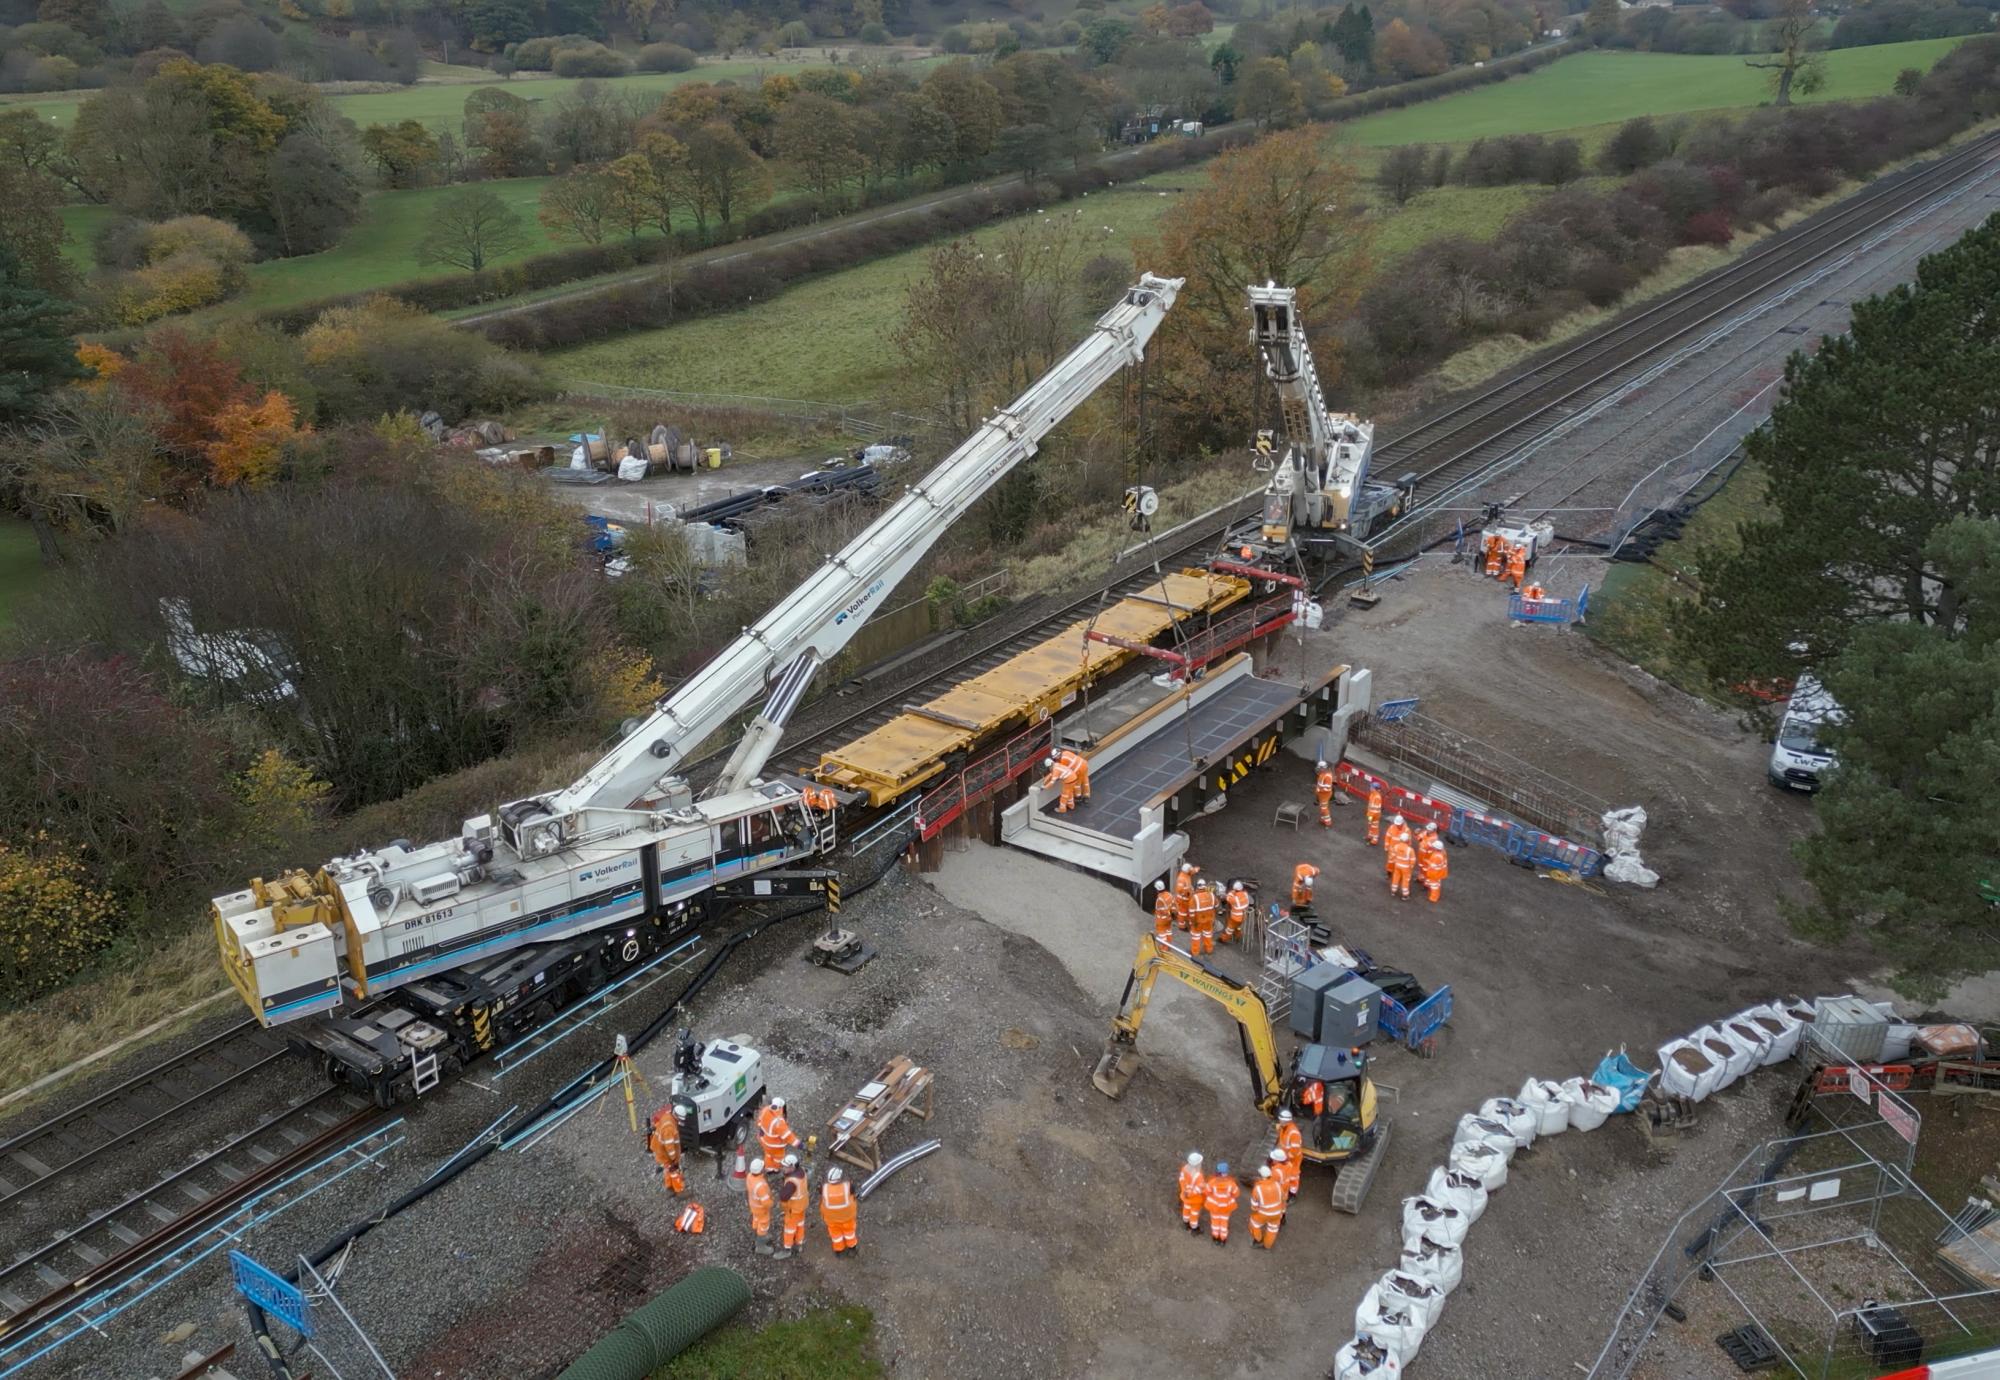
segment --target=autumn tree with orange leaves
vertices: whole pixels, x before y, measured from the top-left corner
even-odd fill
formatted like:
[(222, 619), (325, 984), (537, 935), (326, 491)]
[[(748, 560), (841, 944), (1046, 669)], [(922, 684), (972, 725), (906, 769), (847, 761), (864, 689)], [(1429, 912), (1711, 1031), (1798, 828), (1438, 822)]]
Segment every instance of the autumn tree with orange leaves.
[(1320, 376), (1332, 402), (1338, 399), (1339, 360), (1337, 327), (1352, 309), (1370, 264), (1371, 227), (1361, 213), (1358, 168), (1318, 125), (1268, 137), (1212, 161), (1205, 187), (1177, 201), (1162, 219), (1157, 239), (1139, 244), (1136, 264), (1149, 272), (1188, 280), (1154, 342), (1149, 370), (1154, 396), (1164, 413), (1162, 455), (1248, 445), (1263, 382), (1250, 342), (1246, 286), (1270, 282), (1297, 288)]

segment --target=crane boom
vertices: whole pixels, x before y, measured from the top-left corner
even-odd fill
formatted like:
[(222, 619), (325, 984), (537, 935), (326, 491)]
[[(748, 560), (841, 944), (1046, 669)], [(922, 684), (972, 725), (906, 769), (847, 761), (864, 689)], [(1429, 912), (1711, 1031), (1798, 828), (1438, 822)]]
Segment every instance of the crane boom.
[(1345, 532), (1356, 523), (1356, 505), (1367, 485), (1373, 425), (1327, 409), (1303, 326), (1297, 313), (1295, 289), (1268, 284), (1247, 288), (1253, 315), (1252, 342), (1257, 346), (1280, 399), (1290, 449), (1275, 470), (1267, 492), (1265, 534), (1274, 541), (1288, 540), (1293, 523)]
[(1138, 362), (1183, 282), (1146, 274), (1097, 323), (1088, 337), (1019, 397), (993, 417), (802, 585), (697, 672), (582, 778), (541, 802), (556, 816), (586, 809), (623, 809), (632, 804), (768, 687), (769, 699), (727, 763), (717, 789), (723, 793), (746, 786), (766, 764), (815, 671), (846, 645), (889, 593), (969, 506), (1035, 451), (1047, 433), (1122, 367)]

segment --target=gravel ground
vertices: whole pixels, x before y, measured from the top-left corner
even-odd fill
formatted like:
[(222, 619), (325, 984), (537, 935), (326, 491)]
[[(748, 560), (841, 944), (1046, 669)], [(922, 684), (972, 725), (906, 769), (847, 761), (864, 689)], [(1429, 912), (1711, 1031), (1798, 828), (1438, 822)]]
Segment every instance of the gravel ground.
[(633, 482), (612, 481), (591, 485), (550, 482), (550, 491), (592, 513), (628, 524), (645, 525), (663, 505), (678, 510), (792, 480), (826, 464), (824, 455), (733, 461), (716, 470), (698, 469), (692, 473), (669, 472)]

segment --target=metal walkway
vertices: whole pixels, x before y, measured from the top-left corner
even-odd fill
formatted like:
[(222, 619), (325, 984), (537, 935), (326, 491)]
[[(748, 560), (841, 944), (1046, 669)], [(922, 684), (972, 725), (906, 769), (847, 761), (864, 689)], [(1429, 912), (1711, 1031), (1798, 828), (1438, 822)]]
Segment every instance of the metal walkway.
[(1298, 688), (1245, 675), (1194, 708), (1184, 699), (1159, 715), (1141, 739), (1091, 774), (1091, 798), (1066, 815), (1055, 815), (1058, 798), (1053, 792), (1041, 812), (1087, 830), (1129, 840), (1138, 834), (1145, 808), (1192, 781), (1204, 768), (1269, 725), (1300, 701)]
[(1180, 823), (1219, 805), (1227, 792), (1256, 768), (1274, 765), (1284, 744), (1309, 733), (1331, 733), (1344, 743), (1347, 721), (1368, 711), (1370, 673), (1335, 665), (1311, 676), (1306, 682), (1266, 680), (1251, 674), (1251, 657), (1240, 654), (1214, 669), (1207, 678), (1172, 692), (1141, 709), (1089, 747), (1092, 797), (1067, 814), (1056, 813), (1059, 791), (1032, 784), (1026, 797), (1002, 813), (1003, 842), (1137, 887), (1166, 873), (1189, 846)]

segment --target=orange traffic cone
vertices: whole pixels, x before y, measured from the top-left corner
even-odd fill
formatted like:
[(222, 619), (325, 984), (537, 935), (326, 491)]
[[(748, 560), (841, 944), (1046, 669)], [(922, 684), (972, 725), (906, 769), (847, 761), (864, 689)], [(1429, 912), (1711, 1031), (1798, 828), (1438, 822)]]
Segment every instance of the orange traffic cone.
[(743, 1141), (738, 1140), (733, 1172), (733, 1177), (738, 1180), (743, 1180), (747, 1178), (747, 1163)]

